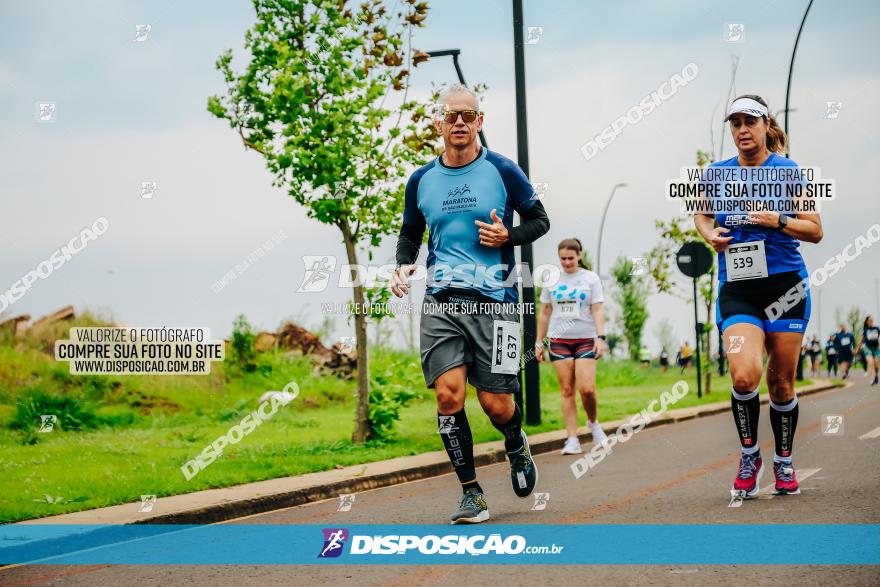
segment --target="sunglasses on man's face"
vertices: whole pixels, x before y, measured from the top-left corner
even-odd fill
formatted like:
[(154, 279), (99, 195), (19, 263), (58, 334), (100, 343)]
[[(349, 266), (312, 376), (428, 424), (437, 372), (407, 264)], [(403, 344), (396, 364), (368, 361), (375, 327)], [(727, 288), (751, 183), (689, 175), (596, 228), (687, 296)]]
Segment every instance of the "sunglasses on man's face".
[(480, 114), (478, 111), (470, 109), (468, 110), (459, 111), (445, 110), (443, 113), (443, 119), (447, 124), (454, 124), (457, 120), (460, 113), (463, 122), (468, 123), (474, 122)]

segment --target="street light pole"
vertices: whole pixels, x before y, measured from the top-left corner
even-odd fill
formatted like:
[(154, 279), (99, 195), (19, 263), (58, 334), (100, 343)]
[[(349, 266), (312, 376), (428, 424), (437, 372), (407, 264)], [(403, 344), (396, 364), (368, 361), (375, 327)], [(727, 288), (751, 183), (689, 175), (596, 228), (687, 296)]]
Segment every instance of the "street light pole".
[(600, 270), (601, 256), (601, 248), (605, 219), (612, 200), (618, 187), (627, 187), (628, 184), (624, 183), (618, 183), (613, 188), (604, 208), (600, 223), (600, 226), (598, 238), (596, 260), (596, 273), (601, 276)]
[[(467, 85), (460, 66), (458, 59), (461, 52), (460, 49), (450, 49), (446, 50), (430, 51), (426, 53), (431, 57), (452, 56), (453, 62), (459, 81), (462, 85)], [(489, 148), (482, 129), (478, 132), (481, 144), (485, 148)]]
[[(788, 114), (789, 110), (789, 102), (795, 57), (802, 31), (808, 14), (814, 0), (810, 0), (803, 16), (796, 38), (791, 57), (787, 83), (785, 106), (785, 126), (784, 130), (787, 138), (789, 136), (789, 118)], [(786, 157), (790, 159), (790, 140), (789, 142), (789, 149), (787, 150)]]
[[(517, 163), (528, 178), (529, 175), (529, 163), (528, 140), (523, 30), (524, 26), (522, 0), (513, 0), (514, 65), (515, 75), (515, 95), (517, 142)], [(540, 394), (540, 379), (538, 362), (533, 359), (525, 362), (525, 424), (538, 425), (541, 421)], [(523, 312), (523, 347), (530, 350), (535, 348), (537, 330), (536, 316), (534, 312)], [(530, 242), (520, 246), (521, 259), (529, 271), (528, 275), (533, 275), (533, 250)], [(522, 303), (531, 305), (536, 301), (534, 285), (530, 279), (522, 282)]]

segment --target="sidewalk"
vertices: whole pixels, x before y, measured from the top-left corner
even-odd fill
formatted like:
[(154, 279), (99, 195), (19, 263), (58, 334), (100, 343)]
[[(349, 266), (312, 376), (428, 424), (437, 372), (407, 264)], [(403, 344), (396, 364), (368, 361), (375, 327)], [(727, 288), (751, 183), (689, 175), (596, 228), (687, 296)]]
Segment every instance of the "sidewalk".
[[(333, 470), (160, 498), (154, 503), (151, 512), (139, 512), (141, 503), (131, 503), (20, 522), (20, 524), (123, 524), (148, 523), (173, 524), (197, 524), (218, 522), (269, 511), (337, 497), (341, 493), (353, 493), (450, 473), (452, 469), (445, 451), (436, 451), (419, 455), (403, 457)], [(730, 411), (730, 401), (726, 400), (702, 406), (670, 410), (650, 423), (648, 428)], [(560, 450), (565, 438), (565, 430), (530, 435), (529, 439), (532, 453), (539, 454)], [(476, 466), (482, 466), (505, 461), (503, 442), (499, 441), (475, 445), (474, 451)], [(797, 390), (800, 397), (827, 390), (840, 389), (827, 380), (818, 380), (814, 384)], [(603, 423), (603, 429), (610, 435), (621, 425), (628, 419)], [(593, 438), (586, 426), (579, 429), (580, 442), (590, 444)], [(761, 403), (769, 401), (765, 395)]]

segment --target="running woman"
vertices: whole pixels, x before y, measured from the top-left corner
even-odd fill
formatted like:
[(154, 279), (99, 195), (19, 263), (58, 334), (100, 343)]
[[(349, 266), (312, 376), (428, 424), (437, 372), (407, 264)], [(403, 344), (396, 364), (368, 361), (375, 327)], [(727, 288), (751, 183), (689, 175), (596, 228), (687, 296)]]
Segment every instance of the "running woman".
[(538, 361), (544, 360), (544, 338), (549, 334), (549, 353), (559, 381), (562, 411), (568, 437), (562, 449), (562, 454), (577, 454), (582, 452), (577, 433), (578, 415), (575, 393), (579, 396), (586, 412), (594, 444), (601, 445), (608, 441), (597, 419), (596, 376), (596, 360), (603, 356), (605, 341), (604, 329), (603, 288), (598, 274), (587, 269), (582, 260), (583, 246), (577, 238), (562, 240), (558, 246), (558, 255), (563, 271), (555, 285), (542, 288), (535, 354)]
[(834, 342), (834, 335), (830, 335), (825, 345), (827, 365), (827, 371), (829, 378), (833, 372), (836, 377), (838, 373), (838, 360), (837, 351)]
[[(435, 126), (444, 143), (444, 153), (412, 174), (405, 189), (405, 206), (396, 255), (398, 267), (393, 276), (392, 292), (399, 297), (406, 295), (426, 227), (429, 233), (427, 266), (429, 275), (420, 326), (420, 354), (426, 385), (436, 390), (438, 430), (464, 492), (457, 511), (451, 515), (451, 523), (478, 523), (489, 519), (488, 507), (475, 470), (471, 429), (464, 409), (467, 382), (476, 388), (480, 405), (496, 429), (503, 435), (514, 493), (523, 499), (533, 491), (539, 477), (522, 424), (522, 415), (512, 396), (519, 388), (520, 348), (520, 313), (508, 307), (519, 302), (514, 270), (514, 247), (535, 241), (549, 230), (549, 220), (527, 177), (514, 162), (479, 145), (478, 135), (484, 119), (475, 94), (465, 86), (456, 84), (443, 93)], [(520, 225), (513, 227), (513, 211), (520, 214)]]
[(822, 349), (822, 346), (816, 334), (814, 334), (808, 344), (808, 355), (810, 359), (811, 376), (819, 376)]
[(834, 347), (837, 353), (837, 360), (842, 372), (842, 379), (847, 379), (849, 376), (850, 368), (853, 361), (853, 353), (855, 341), (854, 335), (848, 331), (845, 324), (840, 324), (838, 332), (834, 334)]
[(869, 314), (865, 319), (859, 345), (859, 350), (864, 347), (869, 367), (869, 371), (873, 371), (874, 376), (871, 385), (878, 385), (878, 369), (880, 369), (880, 327), (874, 325), (873, 317)]
[[(718, 252), (719, 286), (716, 310), (719, 327), (726, 341), (738, 340), (742, 344), (738, 352), (728, 352), (732, 389), (732, 410), (741, 445), (741, 456), (733, 487), (735, 494), (748, 498), (758, 495), (763, 464), (757, 436), (760, 405), (758, 394), (764, 348), (769, 355), (766, 376), (770, 397), (770, 419), (775, 439), (774, 473), (776, 494), (800, 493), (791, 458), (798, 415), (798, 403), (794, 388), (794, 379), (804, 333), (809, 319), (810, 307), (807, 269), (798, 249), (800, 241), (818, 243), (824, 236), (818, 214), (783, 214), (773, 211), (750, 211), (746, 214), (695, 215), (695, 224), (703, 239)], [(796, 163), (780, 155), (786, 148), (786, 136), (770, 115), (766, 101), (757, 96), (747, 95), (736, 98), (731, 104), (726, 117), (739, 155), (727, 160), (713, 163), (711, 167), (797, 167)], [(766, 309), (796, 286), (803, 287), (804, 294), (798, 302), (772, 321)], [(741, 243), (752, 243), (746, 247), (737, 247), (736, 263), (729, 262), (730, 248)]]

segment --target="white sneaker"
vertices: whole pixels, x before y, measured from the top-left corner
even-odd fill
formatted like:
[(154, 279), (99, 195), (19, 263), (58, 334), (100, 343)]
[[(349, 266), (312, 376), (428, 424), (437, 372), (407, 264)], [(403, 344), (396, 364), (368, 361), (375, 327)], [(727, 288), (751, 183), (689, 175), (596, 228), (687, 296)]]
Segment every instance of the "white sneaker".
[(607, 436), (602, 429), (598, 422), (597, 422), (590, 425), (591, 430), (593, 438), (594, 445), (599, 446), (607, 444), (608, 440)]
[(582, 453), (582, 449), (577, 437), (569, 437), (566, 441), (564, 446), (561, 452), (562, 455), (571, 454), (578, 454)]

